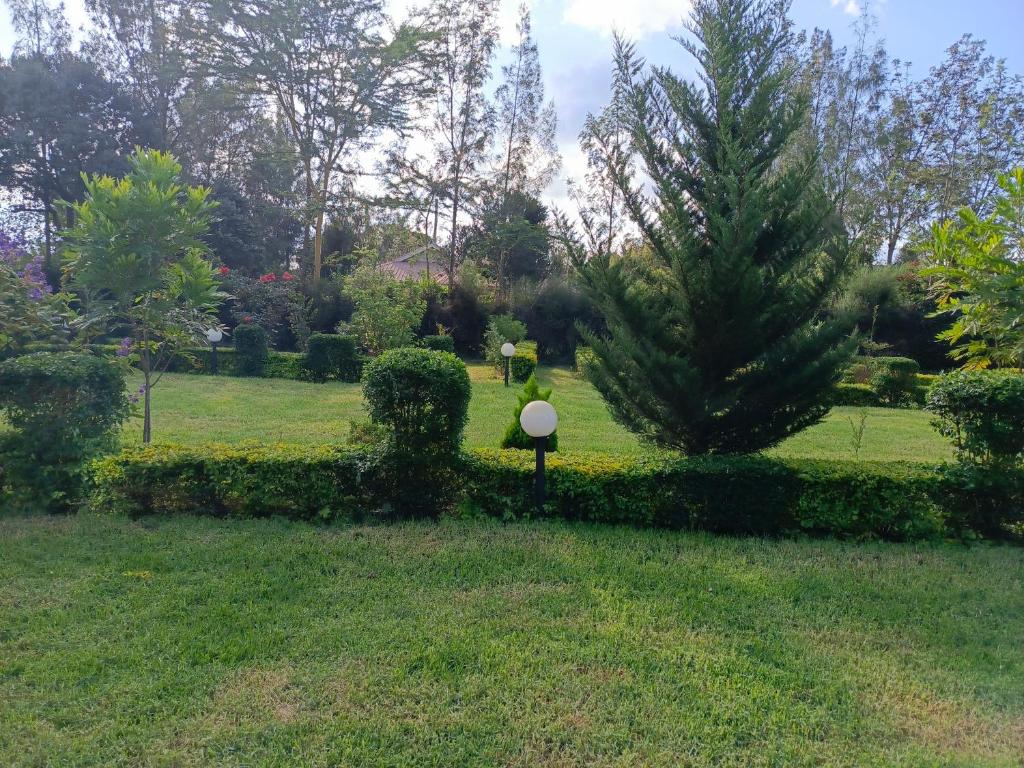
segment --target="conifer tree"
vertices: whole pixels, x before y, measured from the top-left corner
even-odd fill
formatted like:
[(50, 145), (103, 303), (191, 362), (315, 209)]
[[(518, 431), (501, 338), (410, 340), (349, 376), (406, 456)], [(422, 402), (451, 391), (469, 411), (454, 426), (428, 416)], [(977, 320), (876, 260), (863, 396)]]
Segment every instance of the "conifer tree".
[[(536, 379), (535, 375), (531, 375), (525, 384), (522, 392), (517, 395), (517, 405), (514, 411), (514, 419), (507, 427), (500, 447), (504, 449), (534, 449), (535, 440), (524, 432), (520, 423), (520, 417), (525, 406), (531, 402), (539, 400), (548, 401), (552, 393), (552, 388), (541, 389)], [(546, 447), (546, 452), (556, 452), (558, 448), (558, 437), (557, 430), (547, 438)]]
[(820, 308), (846, 270), (849, 248), (830, 201), (822, 190), (816, 157), (798, 152), (797, 136), (805, 118), (806, 94), (794, 87), (787, 0), (696, 0), (685, 49), (698, 61), (699, 83), (685, 82), (667, 69), (655, 68), (641, 75), (629, 47), (618, 45), (617, 65), (627, 93), (627, 119), (634, 148), (650, 182), (648, 194), (623, 171), (612, 169), (631, 217), (648, 245), (637, 255), (622, 258), (602, 252), (587, 260), (582, 244), (569, 237), (569, 248), (586, 286), (606, 318), (607, 334), (596, 336), (581, 329), (594, 351), (588, 374), (619, 422), (648, 440), (692, 454), (753, 452), (773, 445), (820, 420), (828, 410), (828, 393), (852, 351), (848, 327), (822, 318)]

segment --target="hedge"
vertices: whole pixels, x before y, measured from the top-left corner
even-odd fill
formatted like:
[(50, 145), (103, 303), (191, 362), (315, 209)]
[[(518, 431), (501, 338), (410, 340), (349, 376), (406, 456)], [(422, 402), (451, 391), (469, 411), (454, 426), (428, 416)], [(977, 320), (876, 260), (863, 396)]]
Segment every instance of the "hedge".
[[(547, 477), (548, 501), (541, 513), (533, 509), (532, 484), (533, 457), (520, 451), (475, 451), (463, 455), (461, 512), (507, 519), (540, 517), (712, 531), (732, 534), (787, 535), (798, 533), (819, 536), (912, 540), (978, 534), (1000, 538), (1024, 520), (1024, 477), (1018, 474), (982, 475), (962, 465), (935, 467), (896, 463), (834, 462), (753, 457), (680, 458), (669, 456), (635, 459), (594, 456), (549, 456)], [(95, 504), (101, 508), (131, 512), (203, 512), (244, 517), (278, 515), (307, 520), (357, 518), (389, 507), (391, 499), (379, 498), (372, 453), (360, 448), (241, 445), (135, 447), (94, 463)]]
[(510, 374), (513, 381), (520, 383), (524, 383), (535, 373), (538, 362), (537, 345), (535, 341), (526, 340), (517, 343), (515, 353), (510, 360)]

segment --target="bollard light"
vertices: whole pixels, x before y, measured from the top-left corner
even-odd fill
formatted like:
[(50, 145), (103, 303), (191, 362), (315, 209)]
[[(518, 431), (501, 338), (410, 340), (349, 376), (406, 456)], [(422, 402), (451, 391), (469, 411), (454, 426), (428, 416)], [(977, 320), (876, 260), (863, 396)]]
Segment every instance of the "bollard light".
[(211, 357), (211, 374), (218, 374), (217, 346), (223, 340), (223, 331), (219, 328), (214, 327), (207, 330), (207, 339), (211, 345), (212, 350)]
[(507, 388), (509, 385), (510, 363), (511, 358), (515, 355), (516, 348), (511, 342), (506, 342), (501, 346), (500, 351), (504, 359), (504, 383)]
[(525, 433), (534, 439), (536, 454), (535, 483), (535, 493), (536, 505), (538, 512), (542, 510), (545, 500), (545, 472), (544, 459), (548, 437), (557, 429), (558, 419), (557, 413), (550, 403), (540, 400), (529, 402), (523, 409), (520, 416), (520, 424)]

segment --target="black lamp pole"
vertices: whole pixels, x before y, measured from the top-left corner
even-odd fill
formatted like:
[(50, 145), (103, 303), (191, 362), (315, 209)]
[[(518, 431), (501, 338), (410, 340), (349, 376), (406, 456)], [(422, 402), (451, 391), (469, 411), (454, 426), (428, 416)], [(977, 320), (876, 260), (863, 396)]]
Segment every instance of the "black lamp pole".
[(543, 511), (545, 500), (545, 457), (547, 437), (534, 437), (536, 456), (535, 481), (535, 502), (538, 513)]
[(510, 358), (506, 356), (504, 358), (504, 383), (505, 387), (509, 387), (510, 363)]
[(218, 374), (218, 358), (217, 354), (218, 342), (211, 342), (212, 351), (211, 358), (211, 373), (215, 375)]

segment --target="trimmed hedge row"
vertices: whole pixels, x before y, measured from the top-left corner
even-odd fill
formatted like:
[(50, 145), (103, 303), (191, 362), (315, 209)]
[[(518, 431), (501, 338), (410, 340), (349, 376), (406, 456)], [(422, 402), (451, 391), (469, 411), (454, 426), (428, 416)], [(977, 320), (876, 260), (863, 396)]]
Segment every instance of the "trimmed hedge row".
[[(861, 462), (834, 462), (743, 457), (617, 459), (599, 456), (570, 457), (551, 455), (548, 460), (548, 503), (538, 516), (580, 520), (702, 530), (733, 534), (779, 535), (797, 533), (843, 537), (909, 540), (977, 534), (993, 537), (1007, 536), (1009, 526), (1024, 522), (1024, 478), (1017, 474), (994, 476), (958, 465), (939, 467)], [(148, 512), (202, 512), (243, 517), (281, 515), (304, 520), (357, 518), (390, 507), (391, 499), (382, 498), (374, 454), (358, 448), (238, 445), (136, 447), (94, 463), (95, 505), (136, 514)], [(461, 512), (513, 519), (537, 516), (532, 497), (533, 456), (518, 451), (476, 451), (463, 455)]]

